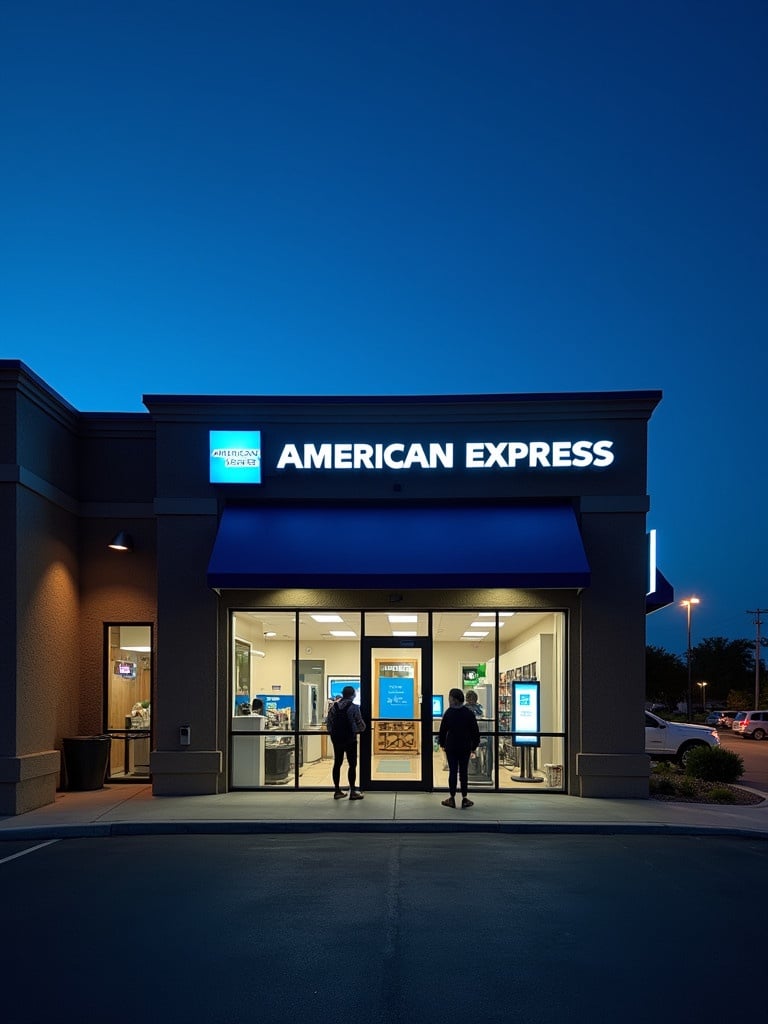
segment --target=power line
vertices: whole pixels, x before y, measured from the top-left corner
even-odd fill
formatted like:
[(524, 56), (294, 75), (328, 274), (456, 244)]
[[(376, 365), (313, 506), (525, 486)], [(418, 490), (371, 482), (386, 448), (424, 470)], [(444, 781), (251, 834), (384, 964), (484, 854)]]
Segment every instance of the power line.
[(747, 610), (747, 614), (756, 616), (754, 622), (756, 626), (755, 659), (755, 697), (754, 708), (759, 709), (760, 691), (760, 654), (761, 642), (760, 631), (762, 623), (761, 614), (768, 614), (768, 609), (759, 609), (753, 610)]

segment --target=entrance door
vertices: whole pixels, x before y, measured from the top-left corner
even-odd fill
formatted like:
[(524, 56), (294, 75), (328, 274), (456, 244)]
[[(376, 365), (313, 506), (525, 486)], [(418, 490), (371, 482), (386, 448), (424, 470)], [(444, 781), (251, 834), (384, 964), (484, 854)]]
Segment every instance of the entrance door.
[(361, 656), (361, 710), (368, 727), (361, 737), (360, 750), (360, 779), (362, 787), (372, 790), (388, 790), (397, 789), (432, 790), (433, 736), (432, 699), (432, 648), (430, 639), (394, 640), (390, 637), (368, 637), (363, 640)]

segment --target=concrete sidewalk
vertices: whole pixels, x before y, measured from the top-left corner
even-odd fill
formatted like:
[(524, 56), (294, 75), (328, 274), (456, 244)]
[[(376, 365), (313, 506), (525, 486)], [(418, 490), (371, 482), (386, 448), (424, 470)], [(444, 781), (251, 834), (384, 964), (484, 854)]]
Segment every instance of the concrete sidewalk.
[(472, 792), (475, 806), (466, 810), (444, 808), (440, 802), (445, 793), (367, 793), (363, 801), (333, 800), (331, 792), (236, 792), (214, 796), (154, 797), (149, 785), (109, 784), (99, 791), (57, 793), (54, 804), (16, 816), (0, 818), (0, 839), (34, 839), (121, 835), (247, 833), (303, 833), (317, 831), (386, 832), (623, 833), (768, 836), (768, 800), (749, 806), (690, 804), (652, 800), (626, 800), (586, 799), (557, 794)]

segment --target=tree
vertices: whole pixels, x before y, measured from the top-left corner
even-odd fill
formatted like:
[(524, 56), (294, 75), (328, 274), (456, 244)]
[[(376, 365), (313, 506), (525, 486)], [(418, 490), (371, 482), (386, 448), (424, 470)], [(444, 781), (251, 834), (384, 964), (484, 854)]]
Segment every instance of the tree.
[(685, 693), (687, 682), (687, 671), (684, 659), (660, 647), (649, 645), (646, 649), (646, 696), (648, 700), (668, 705), (674, 705), (681, 699), (681, 695)]
[(691, 650), (691, 662), (694, 687), (697, 682), (704, 681), (708, 683), (706, 696), (709, 701), (725, 701), (730, 691), (740, 691), (749, 690), (751, 682), (754, 691), (754, 643), (748, 639), (729, 640), (723, 637), (711, 637), (703, 640)]

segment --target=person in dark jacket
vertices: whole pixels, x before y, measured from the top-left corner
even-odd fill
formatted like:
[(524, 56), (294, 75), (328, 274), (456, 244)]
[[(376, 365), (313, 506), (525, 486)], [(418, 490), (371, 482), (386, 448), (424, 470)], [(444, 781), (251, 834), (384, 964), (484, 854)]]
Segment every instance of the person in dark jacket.
[(356, 691), (353, 686), (349, 685), (343, 688), (341, 697), (332, 703), (327, 714), (326, 725), (334, 750), (334, 761), (332, 769), (332, 778), (334, 786), (334, 799), (344, 798), (347, 794), (340, 788), (340, 780), (342, 765), (346, 755), (348, 766), (349, 800), (363, 800), (363, 795), (356, 787), (357, 759), (357, 735), (365, 730), (366, 726), (358, 707), (354, 702)]
[(446, 710), (441, 721), (438, 740), (440, 747), (445, 750), (449, 773), (448, 783), (450, 796), (441, 802), (446, 807), (456, 807), (455, 799), (457, 788), (457, 775), (462, 795), (461, 808), (469, 808), (474, 804), (468, 797), (468, 765), (471, 754), (478, 748), (480, 736), (476, 714), (465, 705), (463, 691), (459, 689), (451, 689), (449, 693), (449, 706)]

